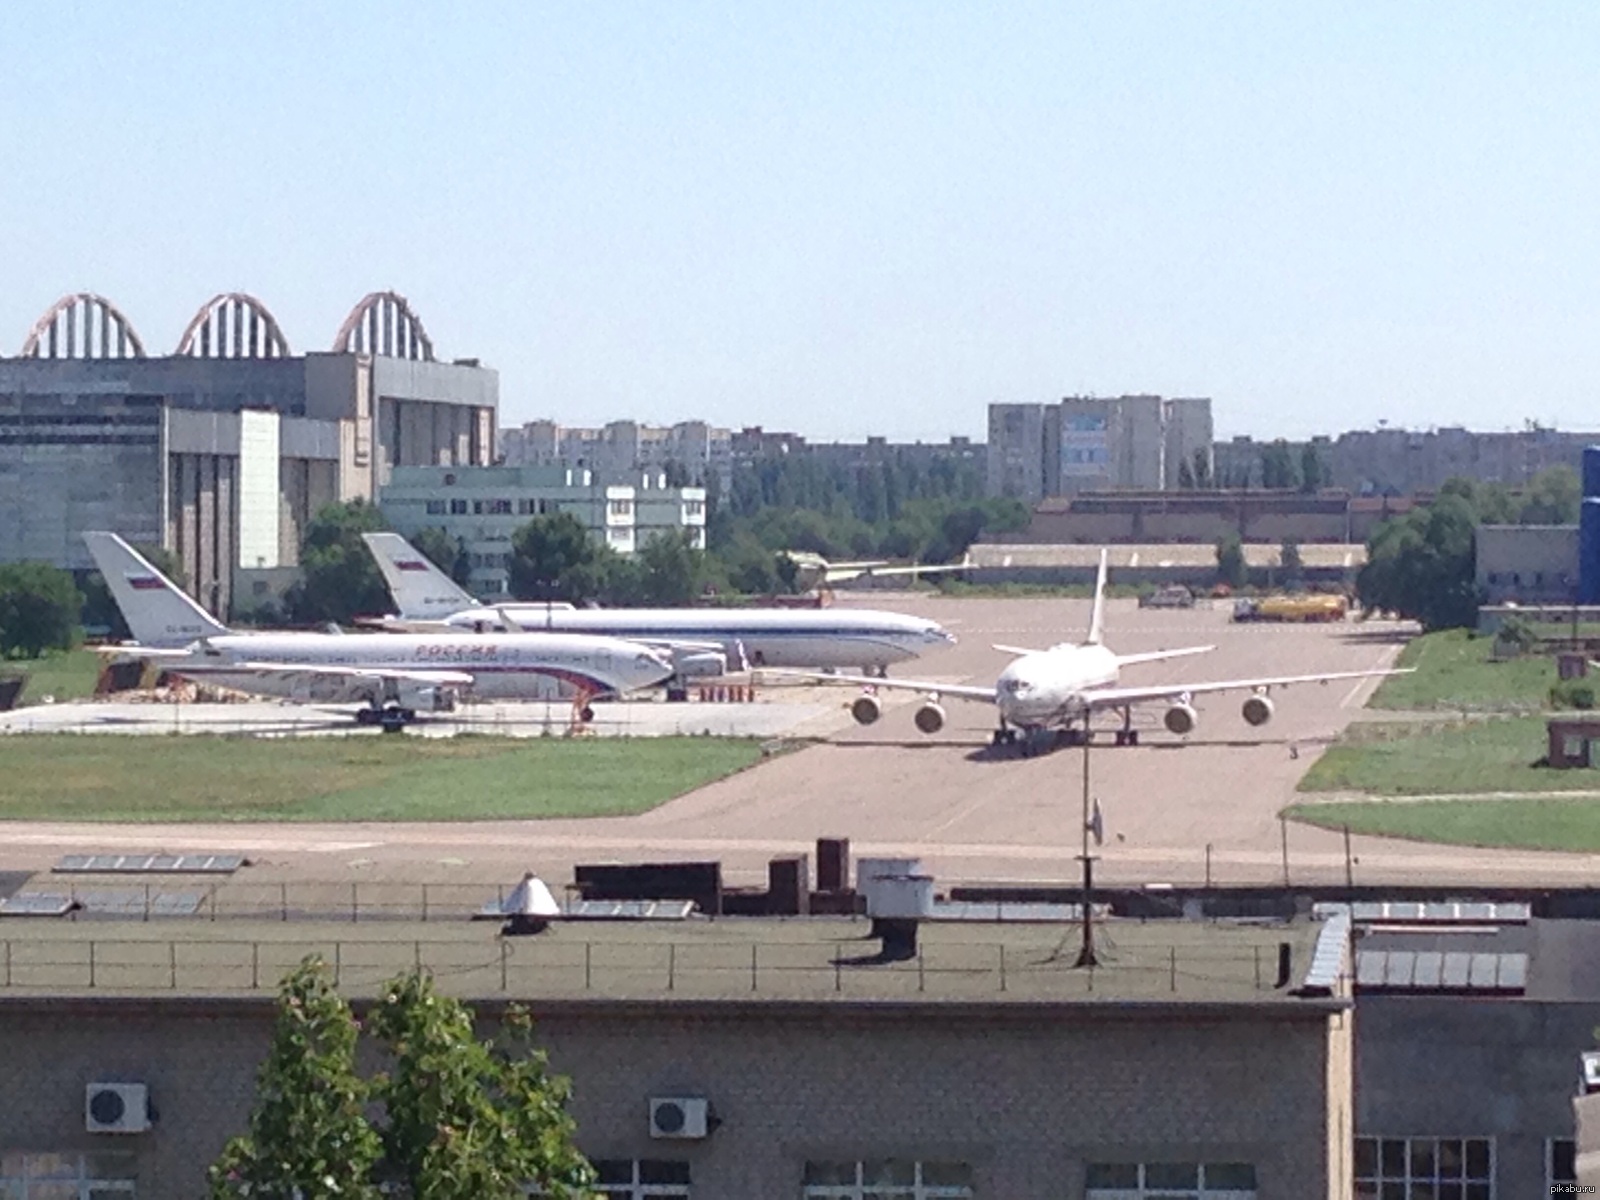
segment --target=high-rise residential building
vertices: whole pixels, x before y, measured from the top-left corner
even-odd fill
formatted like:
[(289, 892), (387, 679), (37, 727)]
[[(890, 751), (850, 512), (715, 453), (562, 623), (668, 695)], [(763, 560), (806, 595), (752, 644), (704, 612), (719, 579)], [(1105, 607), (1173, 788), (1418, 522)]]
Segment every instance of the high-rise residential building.
[(1068, 397), (1055, 404), (994, 404), (989, 407), (988, 493), (1034, 502), (1049, 496), (1115, 489), (1165, 490), (1178, 488), (1199, 462), (1210, 471), (1213, 431), (1210, 399), (1134, 395), (1117, 397)]
[(500, 431), (501, 459), (506, 466), (554, 466), (590, 471), (603, 480), (627, 480), (642, 471), (682, 469), (691, 483), (702, 483), (713, 474), (726, 484), (733, 453), (733, 433), (696, 419), (668, 426), (652, 426), (629, 420), (613, 421), (600, 428), (563, 427), (550, 420), (538, 420)]

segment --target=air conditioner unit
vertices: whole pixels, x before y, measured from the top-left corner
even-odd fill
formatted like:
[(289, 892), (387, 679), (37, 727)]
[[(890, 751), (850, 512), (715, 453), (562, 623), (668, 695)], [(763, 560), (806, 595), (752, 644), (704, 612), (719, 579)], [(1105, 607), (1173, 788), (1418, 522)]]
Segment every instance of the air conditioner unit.
[(142, 1084), (101, 1082), (87, 1084), (85, 1115), (87, 1131), (93, 1133), (141, 1133), (151, 1128), (147, 1086)]
[(650, 1137), (660, 1139), (700, 1139), (708, 1136), (709, 1128), (708, 1116), (709, 1102), (702, 1098), (650, 1098), (649, 1105)]
[(1600, 1092), (1600, 1052), (1592, 1051), (1581, 1053), (1581, 1092), (1586, 1095)]

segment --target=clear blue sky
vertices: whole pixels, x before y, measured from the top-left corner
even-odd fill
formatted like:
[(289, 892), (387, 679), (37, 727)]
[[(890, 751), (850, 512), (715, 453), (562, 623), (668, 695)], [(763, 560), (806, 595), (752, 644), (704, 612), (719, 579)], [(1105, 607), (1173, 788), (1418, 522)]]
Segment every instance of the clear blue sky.
[(1200, 3), (431, 4), (339, 3), (17, 5), (6, 11), (0, 119), (0, 351), (14, 354), (32, 320), (62, 291), (96, 289), (122, 305), (152, 348), (171, 349), (191, 312), (216, 290), (251, 290), (275, 310), (295, 349), (326, 349), (346, 309), (367, 290), (391, 287), (410, 296), (444, 356), (476, 355), (501, 371), (503, 424), (547, 414), (567, 424), (691, 418), (798, 430), (815, 438), (982, 436), (987, 403), (1133, 391), (1213, 397), (1219, 434), (1301, 435), (1390, 422), (1504, 428), (1532, 417), (1576, 429), (1600, 429), (1600, 4)]

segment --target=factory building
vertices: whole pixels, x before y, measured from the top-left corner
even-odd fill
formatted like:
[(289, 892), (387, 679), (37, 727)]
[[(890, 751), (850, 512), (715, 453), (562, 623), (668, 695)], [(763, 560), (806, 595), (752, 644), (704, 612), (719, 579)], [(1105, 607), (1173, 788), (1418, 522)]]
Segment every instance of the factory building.
[(373, 498), (395, 468), (415, 464), (487, 464), (493, 456), (498, 377), (473, 361), (439, 362), (423, 326), (402, 296), (374, 292), (355, 305), (326, 352), (295, 354), (275, 318), (256, 298), (240, 293), (220, 294), (201, 306), (170, 355), (152, 356), (128, 319), (106, 299), (85, 293), (62, 298), (39, 319), (15, 358), (0, 358), (0, 505), (16, 516), (0, 530), (0, 561), (39, 560), (79, 572), (92, 568), (80, 535), (88, 529), (112, 529), (137, 544), (160, 546), (178, 555), (192, 595), (217, 614), (229, 612), (239, 572), (295, 566), (306, 522), (326, 503)]
[(573, 514), (596, 539), (621, 554), (632, 554), (660, 534), (689, 531), (697, 548), (705, 549), (706, 491), (700, 487), (668, 487), (663, 473), (635, 473), (630, 483), (608, 482), (597, 472), (556, 466), (532, 467), (505, 466), (458, 469), (443, 467), (398, 467), (381, 491), (380, 501), (385, 517), (396, 531), (409, 536), (428, 528), (439, 529), (463, 546), (470, 563), (469, 591), (484, 597), (508, 594), (511, 545), (515, 532), (534, 517), (559, 512)]
[(1031, 503), (1049, 497), (1112, 489), (1171, 490), (1184, 485), (1199, 464), (1206, 478), (1211, 477), (1213, 430), (1210, 399), (1169, 399), (1151, 395), (1111, 397), (1068, 397), (1055, 404), (991, 404), (989, 411), (987, 462), (988, 495), (1013, 497)]

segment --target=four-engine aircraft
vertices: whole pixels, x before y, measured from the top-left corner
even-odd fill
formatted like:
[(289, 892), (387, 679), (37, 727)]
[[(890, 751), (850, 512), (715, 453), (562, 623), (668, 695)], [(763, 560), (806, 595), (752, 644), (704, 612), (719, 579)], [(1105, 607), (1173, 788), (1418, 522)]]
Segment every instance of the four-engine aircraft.
[(1249, 692), (1242, 705), (1243, 719), (1252, 726), (1263, 726), (1275, 715), (1271, 690), (1292, 685), (1410, 673), (1408, 669), (1384, 669), (1123, 687), (1119, 681), (1121, 668), (1204, 653), (1216, 648), (1211, 645), (1119, 655), (1102, 643), (1107, 554), (1102, 549), (1088, 631), (1083, 643), (1065, 642), (1040, 651), (998, 644), (995, 649), (1018, 655), (989, 687), (912, 680), (786, 672), (828, 682), (849, 682), (867, 688), (852, 704), (852, 715), (861, 725), (876, 723), (882, 712), (876, 692), (889, 688), (922, 692), (927, 698), (915, 714), (915, 725), (925, 734), (937, 733), (945, 723), (943, 696), (990, 703), (998, 709), (999, 722), (992, 739), (996, 746), (1021, 741), (1025, 755), (1052, 744), (1059, 729), (1070, 743), (1087, 739), (1094, 713), (1110, 710), (1122, 714), (1122, 727), (1115, 732), (1117, 745), (1137, 745), (1138, 731), (1132, 727), (1132, 708), (1147, 703), (1164, 703), (1163, 725), (1175, 735), (1189, 734), (1199, 722), (1192, 700), (1198, 695), (1228, 691)]
[(646, 645), (618, 638), (570, 634), (522, 633), (448, 636), (290, 632), (237, 633), (222, 625), (114, 533), (87, 532), (84, 540), (138, 644), (121, 648), (131, 655), (155, 658), (171, 674), (248, 693), (322, 704), (360, 703), (356, 721), (396, 729), (415, 719), (417, 711), (450, 711), (460, 698), (515, 700), (571, 700), (580, 719), (589, 720), (588, 701), (598, 697), (620, 695), (661, 684), (675, 672), (667, 657)]

